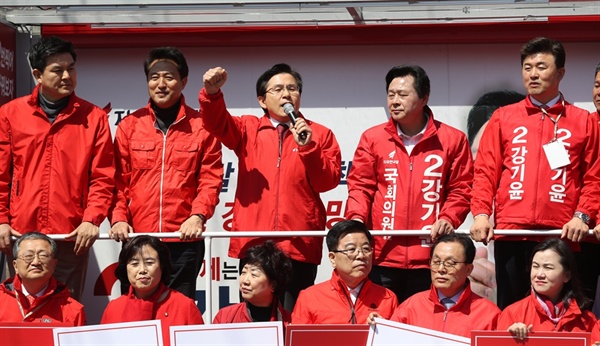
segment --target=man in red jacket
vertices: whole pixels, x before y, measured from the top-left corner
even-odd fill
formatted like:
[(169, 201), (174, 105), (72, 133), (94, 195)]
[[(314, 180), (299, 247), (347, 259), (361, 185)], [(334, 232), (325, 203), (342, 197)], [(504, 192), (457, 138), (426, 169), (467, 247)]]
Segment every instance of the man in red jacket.
[[(225, 146), (234, 151), (239, 160), (239, 170), (233, 215), (232, 231), (257, 231), (324, 230), (326, 225), (326, 212), (320, 194), (335, 188), (339, 183), (341, 175), (341, 159), (340, 148), (332, 131), (321, 125), (304, 118), (299, 111), (302, 88), (301, 75), (286, 64), (277, 64), (262, 74), (255, 85), (258, 102), (265, 112), (262, 118), (251, 115), (234, 117), (227, 111), (221, 88), (227, 80), (227, 71), (217, 66), (204, 74), (204, 88), (200, 91), (199, 98), (206, 129), (217, 137)], [(291, 258), (294, 273), (292, 281), (284, 293), (283, 303), (286, 310), (292, 311), (299, 291), (314, 284), (318, 264), (322, 261), (322, 237), (305, 237), (279, 238), (271, 239)], [(250, 247), (264, 242), (266, 238), (230, 238), (229, 257), (242, 258)], [(287, 103), (297, 115), (294, 126), (283, 109)]]
[(372, 259), (373, 249), (371, 245), (374, 238), (363, 223), (355, 220), (345, 220), (335, 224), (329, 231), (326, 237), (326, 241), (329, 252), (329, 260), (334, 269), (331, 279), (303, 290), (300, 294), (292, 315), (292, 324), (365, 324), (370, 313), (376, 313), (384, 318), (389, 318), (398, 304), (397, 298), (393, 292), (379, 285), (373, 283), (368, 277), (372, 267)]
[(422, 230), (430, 232), (430, 236), (392, 236), (375, 238), (374, 265), (370, 275), (371, 280), (395, 292), (400, 302), (417, 292), (425, 290), (430, 287), (429, 258), (431, 244), (440, 236), (452, 232), (462, 224), (468, 213), (472, 176), (472, 158), (466, 135), (461, 131), (435, 120), (432, 111), (427, 105), (430, 92), (430, 82), (426, 73), (420, 66), (405, 65), (392, 68), (386, 75), (387, 104), (390, 115), (389, 121), (364, 132), (357, 147), (347, 181), (349, 194), (347, 203), (346, 218), (364, 222), (372, 230)]
[[(473, 264), (476, 250), (472, 240), (466, 235), (453, 233), (440, 237), (431, 251), (431, 273), (432, 285), (430, 289), (413, 295), (396, 309), (390, 320), (466, 337), (470, 337), (473, 330), (495, 330), (501, 310), (492, 302), (472, 292), (468, 278), (473, 270)], [(373, 317), (381, 317), (373, 315), (368, 318), (370, 324)]]
[(113, 148), (107, 115), (103, 110), (76, 96), (74, 90), (77, 84), (76, 54), (72, 44), (57, 37), (46, 37), (32, 47), (29, 57), (33, 75), (38, 83), (32, 94), (9, 102), (0, 108), (0, 250), (10, 253), (10, 236), (17, 236), (36, 230), (46, 234), (68, 234), (67, 241), (58, 241), (59, 259), (55, 274), (56, 278), (72, 289), (74, 298), (80, 301), (84, 286), (90, 249), (99, 233), (99, 225), (105, 218), (113, 198), (114, 182), (114, 165)]
[[(598, 125), (600, 126), (600, 64), (598, 64), (595, 69), (595, 77), (593, 91), (593, 100), (596, 110), (597, 110), (595, 115), (598, 121)], [(597, 214), (596, 225), (594, 231), (598, 240), (600, 240), (600, 209)]]
[(20, 237), (14, 244), (14, 257), (13, 266), (16, 272), (15, 276), (0, 285), (0, 322), (21, 322), (44, 323), (62, 322), (76, 326), (86, 325), (86, 318), (83, 306), (71, 297), (69, 291), (65, 285), (52, 277), (57, 264), (56, 254), (57, 248), (56, 242), (44, 234), (37, 232), (29, 232)]
[[(560, 81), (564, 77), (566, 53), (561, 43), (544, 37), (537, 37), (525, 44), (521, 50), (522, 76), (528, 96), (521, 102), (499, 108), (492, 116), (481, 139), (475, 164), (471, 211), (474, 216), (471, 235), (474, 240), (486, 243), (494, 238), (494, 230), (488, 218), (495, 212), (495, 229), (562, 229), (562, 237), (571, 240), (575, 250), (579, 250), (577, 262), (588, 296), (593, 299), (600, 266), (588, 264), (597, 262), (598, 245), (583, 241), (589, 230), (589, 223), (597, 214), (600, 189), (600, 127), (595, 119), (587, 111), (569, 104), (559, 90)], [(499, 237), (495, 243), (495, 256), (498, 306), (502, 309), (529, 294), (530, 284), (527, 269), (533, 248), (541, 237), (518, 236)]]
[[(118, 126), (115, 142), (117, 198), (111, 219), (112, 227), (109, 233), (116, 241), (127, 241), (130, 232), (155, 233), (181, 232), (180, 239), (164, 238), (170, 252), (173, 269), (169, 286), (195, 300), (197, 279), (204, 256), (204, 241), (200, 238), (206, 222), (213, 214), (218, 201), (222, 184), (223, 168), (220, 142), (203, 128), (203, 120), (199, 112), (186, 105), (182, 92), (188, 80), (188, 66), (184, 55), (175, 47), (161, 47), (151, 50), (144, 65), (150, 99), (148, 104), (122, 120)], [(121, 282), (122, 291), (127, 293), (129, 284)]]

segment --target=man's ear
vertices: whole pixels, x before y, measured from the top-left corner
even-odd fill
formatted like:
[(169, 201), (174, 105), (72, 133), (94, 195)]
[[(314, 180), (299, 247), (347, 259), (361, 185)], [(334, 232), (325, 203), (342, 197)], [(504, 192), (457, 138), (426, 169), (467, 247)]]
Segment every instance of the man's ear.
[(335, 254), (336, 253), (330, 252), (329, 251), (328, 257), (333, 268), (334, 269), (336, 269)]
[(265, 101), (265, 97), (263, 96), (258, 96), (257, 99), (261, 108), (266, 109), (267, 107)]
[(562, 80), (566, 72), (565, 68), (563, 67), (558, 70), (558, 79), (561, 80)]
[(37, 69), (33, 69), (32, 72), (32, 74), (35, 80), (39, 83), (41, 82), (41, 78), (42, 72)]
[(182, 86), (182, 90), (184, 89), (187, 84), (188, 80), (188, 77), (186, 77), (182, 79), (181, 82)]

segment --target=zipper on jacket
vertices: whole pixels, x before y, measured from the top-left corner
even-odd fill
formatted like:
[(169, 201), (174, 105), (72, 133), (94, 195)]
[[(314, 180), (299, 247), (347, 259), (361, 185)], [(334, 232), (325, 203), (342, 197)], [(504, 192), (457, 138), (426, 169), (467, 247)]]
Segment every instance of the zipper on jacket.
[(18, 180), (16, 181), (15, 194), (17, 196), (19, 196), (20, 188), (20, 181)]
[(278, 217), (279, 216), (278, 212), (280, 188), (281, 183), (280, 180), (281, 175), (280, 172), (280, 164), (282, 159), (283, 145), (283, 140), (285, 139), (278, 135), (279, 147), (279, 153), (277, 165), (276, 178), (276, 192), (275, 211), (274, 230), (279, 230)]
[(158, 228), (159, 233), (162, 233), (163, 215), (163, 188), (164, 182), (165, 160), (166, 150), (167, 138), (167, 134), (169, 130), (168, 128), (167, 131), (163, 135), (163, 146), (162, 150), (161, 169), (161, 174), (159, 188), (159, 229)]
[(445, 324), (446, 320), (449, 310), (446, 310), (444, 314), (443, 321)]

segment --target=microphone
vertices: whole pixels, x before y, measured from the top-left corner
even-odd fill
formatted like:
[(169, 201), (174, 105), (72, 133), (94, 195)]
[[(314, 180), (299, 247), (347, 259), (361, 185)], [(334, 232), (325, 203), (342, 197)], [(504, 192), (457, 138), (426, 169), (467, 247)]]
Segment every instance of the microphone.
[[(294, 126), (295, 126), (296, 122), (296, 120), (298, 117), (295, 112), (294, 109), (293, 105), (291, 103), (287, 103), (283, 105), (283, 109), (284, 111), (288, 116)], [(303, 141), (305, 141), (307, 137), (306, 131), (304, 131), (299, 134), (299, 138)]]

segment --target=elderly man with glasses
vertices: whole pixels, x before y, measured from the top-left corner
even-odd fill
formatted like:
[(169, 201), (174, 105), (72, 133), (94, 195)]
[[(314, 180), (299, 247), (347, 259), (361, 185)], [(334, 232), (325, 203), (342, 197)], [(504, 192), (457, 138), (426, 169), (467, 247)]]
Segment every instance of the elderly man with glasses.
[(365, 324), (370, 313), (375, 312), (383, 318), (389, 318), (398, 304), (396, 296), (392, 291), (370, 281), (368, 275), (371, 270), (373, 249), (371, 244), (373, 240), (372, 236), (365, 225), (361, 222), (354, 220), (345, 220), (337, 223), (331, 228), (326, 237), (326, 241), (329, 252), (328, 256), (334, 270), (330, 280), (311, 287), (301, 292), (292, 315), (292, 324)]
[(57, 246), (54, 240), (39, 232), (29, 232), (18, 239), (13, 246), (15, 277), (7, 280), (0, 285), (0, 322), (65, 323), (75, 326), (86, 325), (86, 320), (83, 305), (72, 298), (66, 286), (53, 278), (57, 262), (56, 256)]
[[(472, 292), (468, 278), (473, 269), (473, 263), (476, 250), (472, 240), (467, 235), (452, 233), (443, 236), (435, 243), (431, 251), (430, 270), (432, 283), (431, 289), (415, 294), (409, 298), (396, 309), (390, 320), (471, 338), (472, 330), (495, 330), (500, 311), (494, 303)], [(369, 323), (373, 323), (373, 317), (381, 317), (374, 313), (369, 316)]]
[[(262, 74), (256, 82), (257, 101), (265, 113), (262, 117), (247, 115), (239, 117), (233, 116), (227, 111), (222, 90), (228, 75), (225, 69), (218, 67), (208, 70), (203, 77), (204, 87), (198, 95), (205, 128), (236, 154), (239, 160), (238, 176), (231, 231), (277, 231), (300, 230), (326, 230), (326, 210), (319, 195), (334, 188), (339, 184), (341, 176), (341, 157), (339, 145), (331, 130), (303, 117), (299, 110), (303, 84), (300, 74), (286, 64), (276, 64)], [(283, 237), (271, 239), (292, 259), (293, 280), (280, 298), (286, 310), (292, 310), (300, 290), (313, 285), (322, 255), (322, 237)], [(231, 238), (228, 256), (242, 259), (249, 248), (265, 242), (266, 238)], [(296, 113), (294, 122), (288, 116), (289, 112)]]

